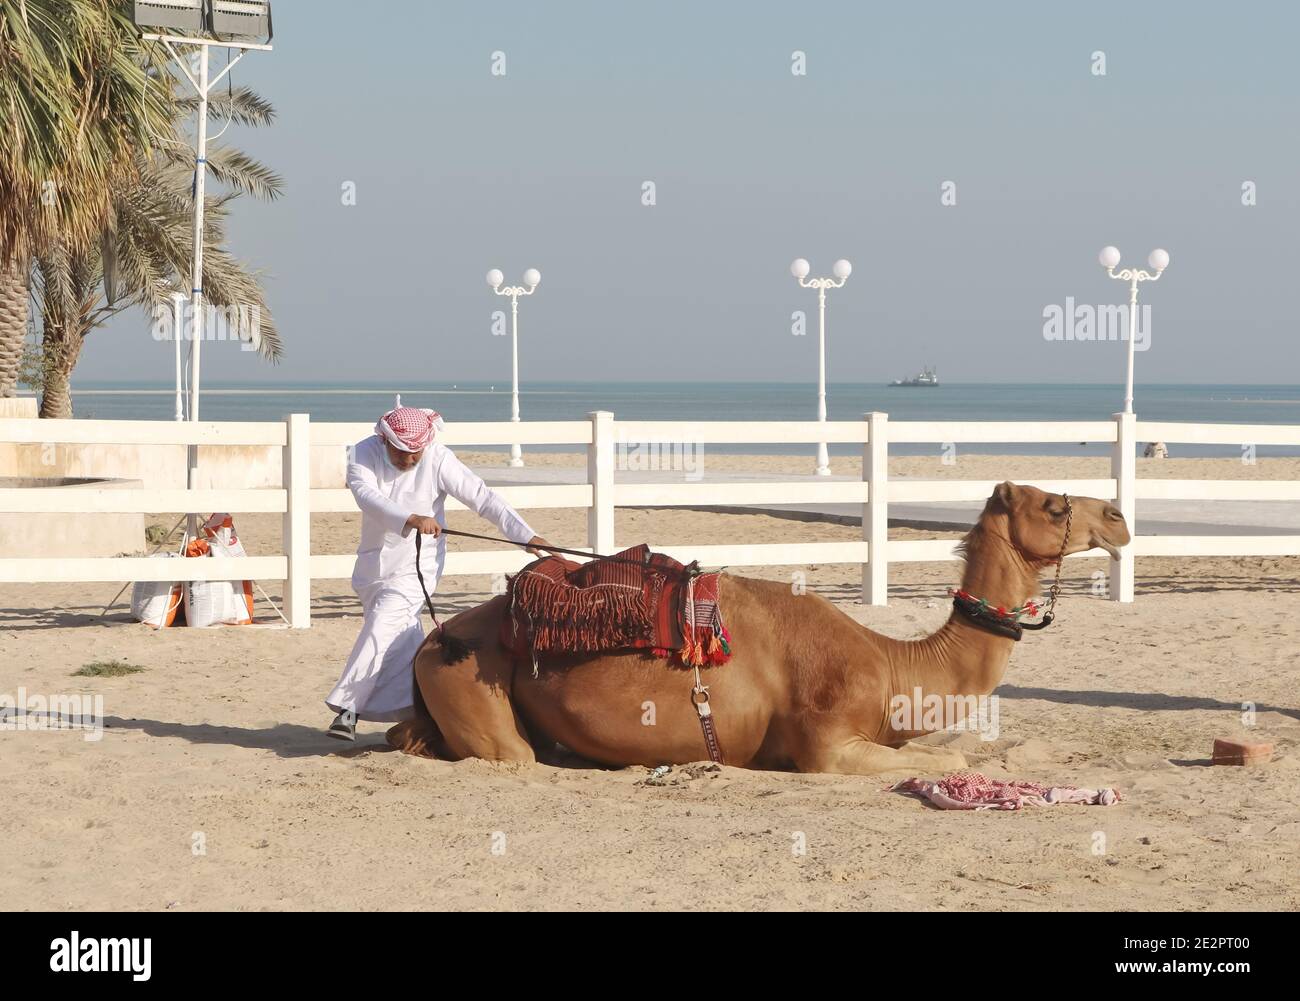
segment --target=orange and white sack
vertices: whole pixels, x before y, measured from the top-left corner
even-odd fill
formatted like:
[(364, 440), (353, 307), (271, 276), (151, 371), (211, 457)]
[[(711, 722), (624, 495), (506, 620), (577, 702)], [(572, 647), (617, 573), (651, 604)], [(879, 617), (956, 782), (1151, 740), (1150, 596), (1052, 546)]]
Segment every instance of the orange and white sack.
[[(183, 585), (177, 582), (155, 581), (142, 581), (134, 583), (131, 600), (131, 614), (134, 619), (154, 629), (172, 626), (183, 603)], [(153, 557), (179, 557), (177, 553), (156, 553)]]
[(201, 526), (204, 537), (210, 541), (214, 550), (221, 550), (223, 555), (238, 557), (246, 557), (246, 552), (235, 532), (231, 516), (227, 513), (215, 513)]
[[(252, 623), (253, 599), (251, 580), (234, 583), (222, 580), (188, 582), (184, 589), (184, 608), (187, 625), (203, 628), (220, 625), (239, 625)], [(186, 555), (193, 558), (230, 558), (220, 544), (210, 545), (207, 540), (199, 539), (191, 542)]]

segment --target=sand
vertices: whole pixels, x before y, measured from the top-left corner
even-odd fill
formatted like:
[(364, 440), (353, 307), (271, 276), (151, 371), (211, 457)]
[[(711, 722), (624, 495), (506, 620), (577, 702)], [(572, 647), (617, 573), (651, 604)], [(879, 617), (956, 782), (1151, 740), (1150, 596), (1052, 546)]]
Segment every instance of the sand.
[[(364, 724), (355, 748), (326, 739), (323, 703), (359, 627), (359, 607), (343, 581), (316, 584), (313, 627), (305, 632), (259, 627), (153, 632), (129, 621), (121, 605), (99, 618), (116, 585), (0, 585), (0, 693), (101, 695), (106, 725), (98, 741), (79, 730), (0, 731), (0, 769), (10, 807), (0, 815), (0, 895), (16, 909), (550, 908), (1111, 909), (1295, 909), (1300, 903), (1300, 704), (1294, 666), (1300, 646), (1300, 558), (1138, 559), (1137, 602), (1125, 606), (1091, 596), (1091, 576), (1105, 561), (1071, 560), (1058, 624), (1018, 645), (1000, 690), (1000, 739), (988, 743), (969, 733), (928, 737), (963, 748), (971, 764), (997, 776), (1121, 789), (1116, 808), (1063, 806), (1012, 813), (945, 813), (888, 790), (882, 778), (754, 772), (705, 764), (675, 768), (656, 786), (646, 770), (432, 762), (388, 751), (382, 725)], [(894, 637), (918, 637), (943, 622), (957, 563), (892, 566), (889, 608), (858, 605), (858, 570), (851, 566), (753, 568), (745, 573), (787, 580), (794, 569), (856, 620)], [(684, 510), (618, 511), (619, 543), (856, 539), (855, 526)], [(923, 457), (893, 460), (899, 475), (1105, 477), (1106, 460), (968, 456), (955, 469)], [(1140, 475), (1294, 478), (1298, 461), (1267, 459), (1252, 467), (1229, 459), (1146, 462)], [(1274, 762), (1251, 769), (1209, 766), (1214, 737), (1246, 735), (1276, 742)], [(557, 543), (584, 541), (582, 511), (528, 512), (537, 530)], [(355, 541), (356, 517), (330, 514), (312, 521), (319, 549), (347, 553)], [(486, 576), (444, 580), (440, 609), (466, 608), (488, 596)], [(280, 530), (274, 516), (243, 516), (236, 522), (252, 553), (275, 551)], [(802, 472), (807, 459), (709, 456), (739, 469)], [(145, 670), (121, 678), (71, 677), (87, 662), (121, 659)], [(572, 465), (574, 456), (529, 456), (529, 462)], [(895, 528), (896, 538), (951, 537)], [(482, 527), (462, 511), (451, 527)]]

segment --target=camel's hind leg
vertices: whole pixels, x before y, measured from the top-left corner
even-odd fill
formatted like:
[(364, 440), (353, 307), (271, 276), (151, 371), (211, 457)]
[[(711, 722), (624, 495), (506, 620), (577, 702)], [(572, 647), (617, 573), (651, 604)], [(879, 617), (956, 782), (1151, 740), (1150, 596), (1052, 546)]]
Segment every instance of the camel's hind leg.
[(510, 699), (512, 664), (492, 633), (502, 611), (501, 597), (458, 616), (447, 624), (452, 635), (472, 639), (470, 656), (454, 664), (446, 663), (442, 648), (430, 640), (417, 653), (414, 669), (417, 692), (440, 732), (452, 758), (478, 757), (490, 760), (535, 762), (536, 757), (524, 726)]
[(817, 760), (808, 762), (809, 768), (800, 763), (801, 770), (846, 774), (870, 775), (891, 772), (930, 773), (947, 772), (967, 767), (966, 759), (960, 752), (940, 747), (908, 743), (896, 748), (881, 745), (859, 738), (853, 738), (818, 755)]

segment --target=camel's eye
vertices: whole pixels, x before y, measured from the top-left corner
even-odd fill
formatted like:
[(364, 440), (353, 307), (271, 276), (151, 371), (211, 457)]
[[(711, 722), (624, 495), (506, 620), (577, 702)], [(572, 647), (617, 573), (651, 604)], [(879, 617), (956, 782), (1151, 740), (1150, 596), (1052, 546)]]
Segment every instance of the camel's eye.
[(1065, 517), (1066, 511), (1062, 510), (1058, 511), (1054, 510), (1049, 510), (1050, 516), (1055, 520), (1059, 520)]

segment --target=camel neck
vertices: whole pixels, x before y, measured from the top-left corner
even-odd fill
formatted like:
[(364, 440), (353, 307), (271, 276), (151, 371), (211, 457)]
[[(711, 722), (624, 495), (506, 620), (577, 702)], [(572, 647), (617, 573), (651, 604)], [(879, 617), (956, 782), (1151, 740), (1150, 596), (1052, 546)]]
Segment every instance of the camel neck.
[[(946, 694), (988, 694), (1000, 684), (1016, 641), (982, 628), (954, 610), (946, 624), (935, 633), (911, 647), (910, 654), (897, 665), (896, 690), (907, 691), (916, 686)], [(965, 539), (966, 566), (962, 579), (962, 589), (994, 606), (1017, 607), (1035, 595), (1038, 589), (1039, 568), (1025, 560), (998, 525), (981, 523)]]
[(1028, 561), (1000, 530), (1004, 525), (995, 524), (987, 526), (980, 524), (968, 535), (966, 541), (966, 564), (962, 579), (963, 590), (996, 606), (1017, 607), (1036, 594), (1039, 587), (1040, 566)]

